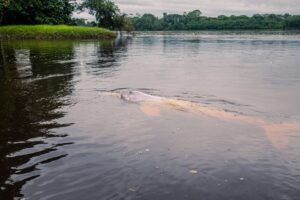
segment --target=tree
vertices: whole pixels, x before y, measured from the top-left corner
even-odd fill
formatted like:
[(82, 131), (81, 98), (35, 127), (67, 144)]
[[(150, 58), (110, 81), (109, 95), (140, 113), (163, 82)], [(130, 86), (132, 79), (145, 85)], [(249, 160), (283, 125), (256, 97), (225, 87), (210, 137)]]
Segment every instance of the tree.
[(164, 13), (162, 18), (158, 18), (151, 14), (147, 14), (131, 17), (130, 20), (133, 25), (135, 30), (143, 31), (152, 30), (244, 30), (267, 29), (277, 30), (290, 29), (300, 29), (300, 16), (296, 15), (292, 15), (286, 14), (282, 15), (272, 14), (266, 14), (262, 15), (258, 14), (254, 15), (251, 17), (245, 15), (237, 16), (232, 15), (228, 16), (221, 15), (217, 17), (209, 17), (201, 16), (201, 11), (196, 10), (189, 12), (184, 12), (183, 15), (174, 14), (170, 14)]
[(200, 10), (195, 10), (190, 12), (187, 14), (188, 19), (189, 18), (192, 19), (196, 19), (200, 17), (202, 13)]
[(295, 15), (297, 16), (287, 16), (284, 26), (285, 29), (300, 29), (300, 15)]
[(80, 10), (87, 9), (89, 9), (89, 13), (93, 15), (95, 15), (96, 19), (98, 22), (98, 26), (101, 27), (112, 29), (114, 29), (115, 21), (114, 21), (117, 16), (119, 15), (120, 11), (117, 5), (115, 5), (112, 1), (108, 0), (85, 0), (79, 7)]
[(128, 32), (131, 32), (133, 30), (133, 26), (131, 22), (127, 16), (126, 14), (118, 14), (120, 15), (116, 15), (114, 21), (114, 25), (115, 29), (117, 29), (119, 31), (124, 31), (124, 30)]
[(67, 0), (50, 0), (52, 1), (44, 0), (0, 0), (4, 2), (5, 1), (10, 3), (3, 17), (2, 24), (67, 24), (71, 22), (71, 15), (74, 9), (74, 0), (71, 1)]
[(156, 17), (152, 14), (144, 14), (144, 15), (140, 17), (135, 21), (133, 23), (138, 30), (161, 30), (163, 28), (162, 25), (161, 21)]
[(78, 9), (82, 11), (82, 10), (87, 9), (89, 10), (89, 13), (95, 16), (99, 27), (109, 28), (108, 29), (121, 31), (124, 30), (129, 31), (133, 30), (131, 22), (126, 14), (122, 14), (119, 9), (117, 5), (113, 2), (109, 0), (84, 0), (82, 4), (79, 5)]

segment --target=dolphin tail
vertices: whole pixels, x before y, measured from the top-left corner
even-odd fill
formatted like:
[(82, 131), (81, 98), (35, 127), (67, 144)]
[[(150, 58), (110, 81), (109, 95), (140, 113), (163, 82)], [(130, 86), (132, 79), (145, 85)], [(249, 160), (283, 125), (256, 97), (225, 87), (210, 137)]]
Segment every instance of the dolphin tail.
[(263, 128), (268, 139), (272, 144), (275, 148), (280, 149), (280, 150), (285, 148), (289, 143), (289, 134), (293, 133), (294, 132), (300, 132), (300, 124), (298, 123), (276, 123), (272, 124), (266, 124), (262, 125), (262, 129)]

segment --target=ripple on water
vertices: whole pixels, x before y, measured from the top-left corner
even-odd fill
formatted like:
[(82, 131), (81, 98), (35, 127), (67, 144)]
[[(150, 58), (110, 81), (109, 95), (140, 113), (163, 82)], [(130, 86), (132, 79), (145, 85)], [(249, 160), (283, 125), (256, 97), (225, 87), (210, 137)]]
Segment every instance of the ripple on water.
[[(223, 199), (243, 199), (247, 200), (282, 199), (296, 200), (300, 195), (300, 167), (298, 130), (278, 136), (269, 132), (278, 132), (279, 128), (295, 125), (299, 116), (299, 82), (299, 35), (237, 33), (187, 32), (153, 33), (138, 33), (135, 38), (120, 38), (116, 41), (35, 41), (1, 42), (0, 81), (0, 199), (31, 199), (35, 200), (78, 199), (198, 199), (203, 196), (206, 200)], [(124, 102), (116, 96), (100, 96), (101, 92), (119, 93), (124, 90), (136, 90), (147, 94), (169, 98), (164, 104), (153, 107), (135, 102)], [(282, 138), (288, 141), (281, 149), (276, 144)], [(198, 108), (197, 113), (187, 108)], [(261, 122), (271, 122), (267, 126)], [(295, 124), (282, 124), (287, 121)]]

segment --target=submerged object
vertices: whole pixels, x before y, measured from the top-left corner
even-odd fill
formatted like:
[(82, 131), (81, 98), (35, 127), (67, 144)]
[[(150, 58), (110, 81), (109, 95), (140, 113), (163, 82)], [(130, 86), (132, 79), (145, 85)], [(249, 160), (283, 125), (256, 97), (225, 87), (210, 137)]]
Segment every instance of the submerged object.
[(105, 92), (101, 94), (118, 97), (128, 102), (135, 103), (140, 105), (140, 110), (145, 114), (149, 116), (160, 116), (160, 111), (162, 107), (165, 107), (180, 111), (206, 115), (211, 117), (225, 121), (232, 122), (237, 122), (245, 124), (248, 124), (260, 127), (264, 130), (266, 136), (274, 146), (278, 149), (282, 149), (286, 147), (289, 143), (288, 138), (288, 134), (294, 132), (300, 132), (300, 122), (284, 122), (278, 123), (270, 122), (261, 118), (257, 116), (249, 116), (223, 110), (215, 107), (209, 106), (199, 103), (171, 98), (167, 98), (148, 94), (138, 91), (123, 90), (119, 92)]

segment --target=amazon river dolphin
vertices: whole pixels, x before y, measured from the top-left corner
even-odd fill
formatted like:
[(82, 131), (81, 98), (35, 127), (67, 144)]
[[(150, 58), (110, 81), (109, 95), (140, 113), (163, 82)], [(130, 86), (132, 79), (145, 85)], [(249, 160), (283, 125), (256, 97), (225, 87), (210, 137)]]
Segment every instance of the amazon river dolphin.
[(119, 98), (128, 102), (136, 103), (140, 105), (140, 110), (147, 115), (154, 116), (159, 116), (161, 106), (163, 106), (176, 110), (193, 113), (201, 114), (225, 121), (232, 122), (236, 122), (253, 125), (260, 127), (263, 129), (267, 137), (275, 147), (279, 149), (283, 149), (288, 143), (288, 134), (295, 132), (300, 132), (300, 122), (287, 122), (277, 123), (269, 122), (256, 116), (249, 116), (223, 110), (215, 107), (209, 106), (199, 103), (189, 101), (170, 98), (161, 97), (148, 94), (138, 91), (123, 90), (118, 92), (102, 92), (101, 94), (105, 95), (114, 96)]

